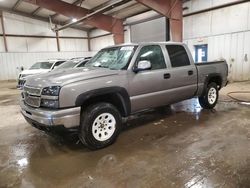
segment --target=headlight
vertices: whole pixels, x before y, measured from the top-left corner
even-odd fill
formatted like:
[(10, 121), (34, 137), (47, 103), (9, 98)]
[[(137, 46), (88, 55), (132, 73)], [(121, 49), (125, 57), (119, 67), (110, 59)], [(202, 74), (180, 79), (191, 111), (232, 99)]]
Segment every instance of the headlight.
[(58, 86), (49, 86), (51, 87), (47, 87), (43, 88), (41, 95), (42, 93), (42, 95), (53, 96), (58, 96), (60, 91), (60, 88), (62, 87)]
[(45, 99), (41, 99), (41, 107), (52, 108), (59, 108), (59, 104), (58, 100)]

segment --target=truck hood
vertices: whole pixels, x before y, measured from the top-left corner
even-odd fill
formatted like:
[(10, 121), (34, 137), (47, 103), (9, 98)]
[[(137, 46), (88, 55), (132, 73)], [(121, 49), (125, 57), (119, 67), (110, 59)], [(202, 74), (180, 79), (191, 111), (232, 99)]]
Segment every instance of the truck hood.
[(27, 78), (26, 85), (30, 86), (43, 88), (44, 87), (53, 86), (57, 85), (58, 86), (62, 86), (71, 83), (79, 81), (87, 80), (96, 78), (100, 77), (104, 77), (114, 75), (116, 75), (121, 71), (117, 70), (112, 70), (104, 68), (98, 68), (92, 67), (94, 68), (81, 68), (75, 69), (59, 70), (55, 70), (51, 72), (34, 76), (31, 76)]

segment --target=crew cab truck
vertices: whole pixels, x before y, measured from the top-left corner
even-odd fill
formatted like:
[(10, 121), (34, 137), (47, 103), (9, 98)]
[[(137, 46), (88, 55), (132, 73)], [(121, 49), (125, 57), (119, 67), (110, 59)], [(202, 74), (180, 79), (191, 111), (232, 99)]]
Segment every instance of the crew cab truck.
[(30, 124), (38, 128), (43, 129), (62, 126), (66, 128), (78, 127), (79, 138), (84, 145), (91, 149), (99, 149), (107, 146), (113, 143), (116, 139), (122, 128), (122, 118), (143, 110), (171, 104), (198, 96), (200, 105), (206, 109), (210, 109), (216, 106), (218, 98), (218, 90), (227, 84), (228, 67), (225, 61), (211, 62), (206, 62), (194, 64), (191, 54), (186, 45), (181, 43), (165, 42), (160, 43), (125, 44), (108, 47), (101, 50), (86, 64), (84, 68), (64, 70), (55, 73), (51, 72), (34, 77), (28, 77), (22, 93), (21, 107), (21, 111), (23, 115)]

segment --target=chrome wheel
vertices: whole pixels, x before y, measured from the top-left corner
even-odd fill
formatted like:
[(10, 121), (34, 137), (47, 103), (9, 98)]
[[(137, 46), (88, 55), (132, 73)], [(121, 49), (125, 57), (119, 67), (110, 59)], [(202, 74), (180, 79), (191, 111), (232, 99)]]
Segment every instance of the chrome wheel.
[(217, 98), (217, 92), (215, 88), (211, 87), (208, 92), (208, 100), (209, 104), (214, 104), (216, 102)]
[(99, 141), (105, 141), (112, 137), (113, 133), (114, 134), (116, 127), (116, 121), (113, 115), (109, 113), (103, 113), (96, 117), (92, 125), (92, 133), (95, 139)]

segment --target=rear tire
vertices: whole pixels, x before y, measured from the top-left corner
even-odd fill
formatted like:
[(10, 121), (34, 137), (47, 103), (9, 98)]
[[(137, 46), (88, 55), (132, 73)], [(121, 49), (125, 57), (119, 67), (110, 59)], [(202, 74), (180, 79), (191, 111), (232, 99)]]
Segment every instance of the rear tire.
[(83, 112), (81, 116), (81, 124), (79, 132), (79, 138), (84, 145), (90, 149), (94, 150), (103, 148), (114, 143), (120, 132), (122, 124), (122, 119), (120, 114), (118, 110), (112, 104), (106, 103), (98, 103), (88, 107)]
[(206, 89), (205, 93), (206, 94), (200, 97), (199, 98), (199, 103), (202, 108), (206, 109), (210, 109), (214, 108), (217, 103), (219, 95), (218, 88), (217, 84), (213, 82), (209, 84), (208, 85)]

